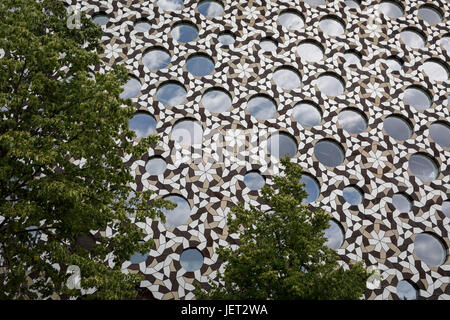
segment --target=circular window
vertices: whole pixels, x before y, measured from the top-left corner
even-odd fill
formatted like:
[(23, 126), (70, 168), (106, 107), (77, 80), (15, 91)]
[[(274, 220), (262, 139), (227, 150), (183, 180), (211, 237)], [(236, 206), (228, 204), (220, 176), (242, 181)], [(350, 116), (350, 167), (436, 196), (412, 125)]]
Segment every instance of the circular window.
[(298, 147), (296, 142), (294, 138), (290, 135), (285, 133), (274, 133), (268, 138), (267, 147), (268, 152), (273, 156), (278, 159), (285, 157), (287, 155), (292, 158), (297, 152)]
[(255, 171), (252, 171), (247, 173), (244, 177), (244, 182), (247, 187), (251, 190), (257, 190), (261, 189), (264, 185), (265, 184), (265, 180), (259, 172)]
[(430, 107), (431, 105), (431, 97), (427, 90), (425, 88), (418, 86), (411, 86), (406, 89), (404, 95), (404, 101), (411, 106), (419, 110), (424, 110)]
[(134, 25), (134, 31), (138, 33), (143, 33), (148, 32), (151, 28), (151, 24), (146, 20), (138, 20)]
[(157, 3), (160, 8), (166, 11), (174, 11), (179, 10), (183, 7), (184, 1), (182, 0), (158, 0)]
[(319, 197), (320, 191), (319, 183), (318, 182), (315, 178), (308, 174), (303, 174), (300, 180), (299, 181), (305, 184), (304, 189), (307, 193), (307, 197), (303, 199), (302, 203), (311, 203), (313, 202)]
[(326, 16), (326, 17), (321, 20), (320, 19), (319, 26), (320, 28), (325, 35), (335, 37), (344, 34), (345, 30), (345, 23), (339, 18), (335, 16)]
[(446, 250), (444, 245), (442, 241), (436, 236), (432, 234), (428, 233), (422, 233), (417, 235), (414, 241), (414, 251), (418, 258), (428, 265), (433, 266), (439, 266), (444, 263), (447, 257)]
[(305, 2), (312, 6), (317, 6), (322, 5), (326, 3), (326, 0), (305, 0)]
[(392, 196), (392, 203), (396, 210), (397, 210), (401, 213), (407, 213), (411, 211), (412, 209), (412, 202), (409, 196), (406, 195), (402, 193), (397, 193)]
[(184, 224), (188, 221), (191, 212), (191, 208), (187, 200), (181, 196), (175, 195), (169, 195), (163, 199), (173, 202), (177, 205), (173, 210), (162, 209), (163, 214), (164, 213), (166, 220), (165, 226), (167, 227), (174, 228)]
[(184, 87), (180, 83), (176, 82), (168, 82), (170, 83), (165, 83), (160, 86), (157, 90), (156, 95), (158, 100), (166, 106), (173, 106), (180, 105), (185, 99), (187, 93)]
[(446, 81), (448, 78), (448, 69), (445, 64), (445, 63), (439, 60), (435, 59), (431, 59), (424, 62), (424, 64), (418, 69), (423, 71), (431, 80), (436, 81)]
[(397, 295), (400, 300), (416, 300), (418, 296), (418, 291), (410, 281), (406, 280), (402, 280), (398, 282), (396, 289)]
[(415, 176), (424, 182), (428, 182), (432, 181), (436, 179), (439, 173), (438, 167), (435, 161), (430, 157), (426, 155), (418, 153), (411, 156), (408, 162), (409, 169), (413, 174)]
[(142, 112), (135, 114), (129, 121), (129, 128), (135, 132), (137, 138), (143, 138), (148, 136), (155, 131), (156, 127), (156, 121), (150, 114)]
[(191, 248), (189, 249), (184, 250), (180, 256), (180, 263), (181, 265), (186, 271), (191, 272), (198, 270), (202, 267), (204, 258), (201, 252), (197, 249), (196, 249)]
[(315, 144), (314, 149), (314, 154), (320, 163), (326, 166), (333, 167), (339, 166), (344, 160), (344, 151), (342, 147), (338, 143), (331, 140), (321, 140)]
[(387, 1), (383, 1), (379, 4), (379, 8), (382, 13), (390, 18), (398, 18), (402, 16), (403, 16), (404, 10), (403, 6), (397, 1), (389, 0)]
[(418, 15), (424, 20), (430, 24), (437, 24), (441, 23), (443, 19), (443, 15), (441, 10), (435, 6), (430, 4), (425, 4), (418, 9)]
[(136, 253), (129, 257), (129, 259), (132, 264), (139, 264), (146, 261), (149, 255), (148, 253), (143, 254), (139, 252)]
[(334, 250), (335, 250), (339, 249), (342, 245), (344, 241), (344, 233), (342, 228), (338, 222), (337, 222), (333, 219), (329, 220), (330, 226), (325, 230), (324, 230), (327, 240), (324, 245), (325, 245)]
[(273, 79), (276, 85), (282, 89), (287, 90), (291, 90), (296, 88), (300, 86), (301, 82), (301, 80), (299, 74), (295, 71), (288, 67), (282, 67), (278, 69), (273, 73)]
[(450, 51), (450, 35), (446, 35), (441, 39), (440, 44), (446, 51)]
[(431, 124), (429, 130), (431, 138), (438, 144), (443, 147), (450, 148), (450, 127), (448, 124), (441, 122), (433, 122), (435, 123)]
[(317, 79), (317, 86), (322, 93), (328, 96), (336, 96), (341, 95), (344, 91), (344, 82), (340, 76), (336, 74), (332, 73), (326, 73), (322, 75)]
[(151, 70), (159, 70), (164, 68), (167, 67), (171, 60), (171, 58), (170, 53), (166, 50), (162, 48), (158, 47), (154, 48), (152, 48), (147, 51), (142, 57), (142, 61), (145, 66)]
[(109, 21), (109, 17), (106, 13), (102, 12), (97, 13), (92, 16), (92, 21), (96, 24), (100, 26), (102, 26), (106, 25)]
[(345, 5), (350, 8), (359, 8), (360, 6), (360, 1), (358, 0), (344, 0)]
[(401, 32), (400, 33), (400, 39), (408, 46), (412, 48), (421, 48), (425, 47), (426, 38), (424, 34), (416, 28), (408, 28)]
[(277, 47), (277, 42), (271, 38), (265, 38), (261, 40), (259, 44), (261, 48), (264, 52), (272, 52), (276, 51)]
[(235, 43), (235, 39), (234, 35), (230, 32), (228, 31), (224, 31), (218, 35), (218, 40), (222, 45), (227, 46), (231, 45)]
[(367, 126), (367, 121), (365, 116), (360, 112), (353, 109), (345, 109), (339, 113), (338, 118), (339, 125), (345, 130), (350, 133), (354, 134), (358, 134), (366, 130)]
[(363, 194), (361, 190), (357, 187), (355, 186), (348, 186), (343, 189), (343, 196), (345, 201), (351, 205), (359, 205), (363, 200)]
[(205, 0), (206, 1), (201, 1), (198, 6), (198, 10), (203, 16), (211, 18), (219, 16), (223, 14), (224, 10), (224, 8), (222, 4), (217, 1)]
[(141, 90), (141, 83), (137, 78), (133, 77), (131, 77), (122, 87), (124, 91), (119, 96), (123, 99), (134, 98), (138, 96)]
[(383, 127), (387, 134), (391, 137), (397, 140), (406, 140), (410, 138), (412, 134), (412, 125), (408, 122), (410, 121), (403, 118), (404, 117), (396, 116), (390, 116), (385, 119), (383, 123)]
[(449, 218), (450, 218), (450, 200), (447, 200), (442, 203), (441, 210), (445, 215), (446, 216)]
[(203, 133), (203, 129), (201, 124), (197, 120), (189, 119), (184, 119), (179, 121), (173, 126), (171, 136), (172, 139), (182, 145), (186, 146), (190, 146), (194, 144), (202, 143)]
[(324, 50), (321, 44), (314, 40), (307, 40), (302, 42), (297, 46), (296, 50), (299, 56), (303, 59), (308, 62), (316, 62), (320, 61), (323, 57), (324, 53)]
[(344, 57), (346, 61), (349, 65), (354, 65), (358, 63), (360, 61), (361, 57), (360, 53), (354, 50), (349, 50), (344, 53)]
[(300, 102), (294, 106), (293, 112), (292, 114), (295, 120), (303, 126), (310, 127), (314, 126), (319, 125), (322, 120), (322, 114), (319, 107), (315, 104), (311, 102)]
[(303, 26), (304, 26), (304, 21), (303, 17), (300, 12), (299, 12), (295, 10), (287, 10), (282, 12), (281, 12), (279, 16), (278, 15), (278, 20), (281, 25), (290, 31), (297, 30), (297, 31), (301, 31)]
[(230, 96), (224, 89), (218, 88), (214, 88), (206, 91), (202, 96), (201, 101), (204, 107), (211, 112), (216, 113), (220, 113), (229, 110), (232, 104), (232, 100)]
[(195, 55), (195, 56), (188, 58), (187, 62), (186, 63), (186, 67), (189, 73), (193, 74), (192, 75), (200, 77), (208, 75), (214, 71), (214, 63), (212, 59), (205, 55)]
[(190, 42), (196, 39), (198, 35), (199, 32), (197, 28), (194, 24), (187, 22), (182, 22), (182, 23), (175, 25), (171, 31), (171, 35), (176, 41), (184, 43)]
[(403, 62), (400, 58), (393, 56), (386, 58), (385, 62), (389, 69), (390, 69), (393, 71), (397, 71), (401, 70), (403, 66)]
[(248, 112), (254, 117), (259, 120), (265, 120), (270, 119), (274, 117), (277, 111), (276, 105), (274, 101), (270, 97), (266, 95), (258, 95), (253, 97), (248, 101), (247, 106)]
[(153, 176), (162, 174), (165, 172), (167, 165), (166, 161), (161, 157), (159, 156), (154, 156), (156, 157), (151, 157), (147, 162), (145, 166), (146, 171), (149, 175)]

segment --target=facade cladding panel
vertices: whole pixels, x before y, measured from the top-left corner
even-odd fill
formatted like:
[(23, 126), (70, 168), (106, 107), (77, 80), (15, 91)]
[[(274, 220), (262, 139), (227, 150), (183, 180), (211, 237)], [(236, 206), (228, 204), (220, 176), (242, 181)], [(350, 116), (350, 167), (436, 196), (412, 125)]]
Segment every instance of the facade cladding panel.
[(333, 225), (326, 233), (336, 250), (344, 264), (362, 260), (378, 272), (381, 280), (368, 283), (365, 299), (397, 299), (401, 298), (450, 299), (450, 269), (449, 248), (450, 217), (448, 201), (450, 186), (450, 151), (448, 62), (450, 55), (450, 3), (445, 0), (426, 1), (410, 0), (401, 2), (368, 0), (324, 1), (268, 1), (120, 0), (63, 0), (67, 5), (76, 6), (102, 26), (105, 51), (101, 56), (106, 71), (116, 64), (125, 64), (133, 78), (123, 95), (132, 97), (138, 115), (131, 123), (140, 137), (151, 133), (160, 135), (159, 145), (141, 157), (124, 159), (136, 176), (135, 190), (155, 189), (158, 196), (178, 199), (179, 207), (173, 214), (174, 223), (164, 225), (159, 221), (149, 221), (144, 227), (148, 239), (154, 238), (157, 246), (142, 259), (133, 259), (122, 266), (124, 272), (145, 274), (146, 280), (141, 283), (155, 299), (193, 299), (193, 279), (205, 284), (216, 275), (221, 266), (215, 252), (217, 248), (237, 243), (238, 235), (228, 234), (226, 220), (230, 207), (237, 203), (251, 204), (264, 211), (271, 209), (262, 203), (258, 191), (262, 184), (272, 184), (270, 177), (278, 172), (279, 157), (286, 153), (313, 179), (314, 196), (306, 201), (329, 212), (333, 218)]

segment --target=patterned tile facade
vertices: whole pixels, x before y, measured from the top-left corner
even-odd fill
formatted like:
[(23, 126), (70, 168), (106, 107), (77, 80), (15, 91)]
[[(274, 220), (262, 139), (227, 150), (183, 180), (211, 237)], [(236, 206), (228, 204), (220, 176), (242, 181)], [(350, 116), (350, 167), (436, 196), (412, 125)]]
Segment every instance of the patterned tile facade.
[[(379, 1), (364, 0), (357, 9), (351, 8), (342, 1), (326, 1), (325, 5), (313, 6), (304, 1), (246, 0), (222, 1), (224, 12), (219, 17), (207, 18), (198, 12), (198, 1), (185, 0), (181, 10), (163, 11), (157, 1), (131, 0), (64, 0), (67, 4), (76, 5), (89, 16), (102, 11), (110, 17), (103, 34), (105, 71), (115, 64), (123, 64), (142, 84), (141, 93), (133, 100), (138, 110), (150, 113), (156, 120), (156, 132), (160, 137), (160, 145), (141, 157), (124, 159), (136, 175), (136, 190), (150, 189), (158, 191), (158, 197), (176, 193), (187, 199), (192, 209), (187, 224), (170, 229), (157, 220), (141, 226), (156, 243), (147, 260), (138, 264), (124, 263), (123, 272), (142, 272), (146, 278), (141, 284), (157, 299), (193, 299), (193, 279), (204, 283), (215, 277), (220, 267), (215, 249), (237, 242), (237, 236), (228, 234), (226, 220), (229, 207), (238, 202), (250, 203), (264, 210), (270, 209), (262, 205), (257, 192), (247, 188), (242, 178), (249, 170), (258, 169), (262, 172), (272, 163), (251, 161), (256, 154), (250, 149), (247, 162), (217, 161), (211, 163), (176, 161), (173, 156), (174, 150), (182, 151), (181, 146), (169, 138), (175, 122), (185, 118), (196, 119), (202, 124), (205, 139), (197, 147), (214, 155), (221, 144), (239, 149), (250, 141), (239, 138), (239, 130), (287, 132), (297, 140), (298, 152), (292, 159), (318, 180), (321, 194), (315, 203), (330, 213), (342, 226), (345, 236), (344, 243), (337, 251), (343, 262), (364, 260), (367, 265), (378, 269), (383, 279), (379, 289), (367, 290), (365, 299), (397, 299), (396, 286), (400, 280), (407, 279), (414, 283), (422, 299), (450, 299), (450, 261), (448, 257), (450, 220), (441, 210), (441, 204), (450, 197), (450, 148), (435, 143), (429, 133), (429, 126), (436, 121), (450, 121), (450, 107), (448, 101), (449, 81), (433, 81), (422, 70), (423, 63), (433, 57), (448, 64), (450, 52), (443, 47), (444, 35), (448, 36), (450, 24), (450, 3), (445, 0), (426, 1), (412, 0), (403, 1), (404, 15), (393, 20), (377, 12)], [(434, 233), (444, 243), (447, 256), (446, 262), (438, 267), (429, 266), (418, 258), (414, 250), (414, 239), (422, 232)], [(337, 167), (327, 167), (320, 163), (314, 153), (314, 144), (323, 139), (332, 139), (342, 145), (345, 151), (345, 161)], [(412, 175), (408, 167), (409, 156), (419, 152), (430, 155), (438, 164), (439, 176), (431, 182), (424, 182)], [(212, 86), (225, 89), (232, 97), (232, 109), (218, 114), (209, 112), (200, 101), (203, 93)], [(315, 102), (322, 110), (322, 123), (313, 127), (303, 127), (295, 121), (292, 112), (294, 105), (305, 100)], [(269, 120), (258, 120), (248, 113), (247, 101), (256, 94), (268, 94), (277, 104), (277, 114)], [(392, 114), (402, 115), (411, 122), (413, 135), (401, 143), (389, 136), (383, 128), (383, 119)], [(156, 97), (157, 89), (167, 81), (176, 81), (185, 87), (187, 94), (183, 104), (172, 107), (164, 106)], [(338, 122), (338, 114), (348, 106), (361, 111), (367, 119), (367, 130), (358, 134), (347, 133)], [(317, 87), (317, 78), (325, 72), (337, 73), (345, 82), (344, 92), (336, 97), (325, 96)], [(418, 84), (430, 92), (432, 105), (425, 110), (416, 110), (404, 101), (405, 88)], [(187, 72), (186, 61), (192, 54), (204, 53), (214, 61), (214, 71), (209, 75), (199, 78)], [(154, 72), (143, 65), (142, 58), (146, 50), (156, 46), (165, 48), (171, 57), (169, 66)], [(293, 68), (301, 76), (301, 85), (293, 90), (281, 90), (273, 80), (273, 72), (282, 66)], [(323, 47), (323, 58), (317, 62), (307, 62), (298, 55), (296, 48), (305, 39), (317, 40)], [(196, 25), (200, 34), (194, 41), (187, 43), (177, 42), (171, 35), (172, 27), (182, 21)], [(180, 265), (180, 255), (186, 248), (197, 248), (204, 257), (203, 267), (194, 272), (188, 272)], [(345, 24), (345, 33), (336, 37), (326, 36), (318, 25), (322, 18), (330, 15), (340, 18)], [(287, 9), (296, 10), (302, 14), (305, 24), (300, 30), (289, 31), (279, 23), (278, 16)], [(414, 26), (426, 36), (424, 48), (410, 49), (400, 38), (400, 31)], [(443, 21), (435, 26), (425, 22), (416, 12), (425, 3), (435, 4), (443, 13)], [(145, 169), (146, 161), (153, 155), (160, 155), (168, 163), (164, 175), (150, 176)], [(356, 184), (364, 193), (364, 201), (352, 207), (343, 199), (343, 187)], [(408, 194), (413, 204), (411, 212), (401, 213), (392, 205), (392, 196), (400, 191)], [(391, 71), (384, 61), (393, 54), (404, 61), (401, 71)], [(259, 44), (266, 36), (276, 40), (278, 48), (273, 52), (262, 52)], [(235, 43), (227, 47), (218, 42), (218, 34), (229, 30), (235, 37)], [(351, 48), (360, 53), (361, 59), (355, 66), (347, 63), (344, 55)], [(134, 23), (145, 18), (152, 25), (149, 31), (140, 34), (134, 30)], [(221, 142), (219, 134), (233, 129), (236, 135)], [(265, 182), (271, 183), (268, 175)]]

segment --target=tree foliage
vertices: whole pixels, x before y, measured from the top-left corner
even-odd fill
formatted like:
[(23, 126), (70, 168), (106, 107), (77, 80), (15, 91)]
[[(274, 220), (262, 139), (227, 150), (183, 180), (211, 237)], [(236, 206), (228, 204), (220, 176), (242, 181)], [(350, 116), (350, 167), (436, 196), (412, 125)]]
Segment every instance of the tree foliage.
[(237, 248), (229, 247), (218, 249), (219, 259), (225, 263), (223, 273), (218, 276), (219, 283), (215, 282), (210, 283), (211, 288), (202, 288), (197, 284), (196, 299), (281, 299), (285, 300), (294, 299), (359, 299), (364, 292), (370, 274), (361, 263), (356, 263), (345, 269), (340, 265), (337, 253), (325, 245), (327, 240), (323, 231), (329, 227), (330, 215), (319, 208), (313, 208), (301, 202), (307, 195), (303, 188), (304, 184), (300, 182), (302, 171), (300, 166), (293, 163), (286, 157), (280, 161), (284, 167), (284, 175), (273, 177), (274, 187), (264, 186), (261, 190), (263, 200), (270, 206), (271, 210), (263, 212), (252, 206), (247, 210), (242, 203), (232, 209), (228, 219), (229, 233), (239, 233), (240, 243)]
[[(100, 41), (102, 31), (86, 17), (82, 16), (80, 29), (68, 29), (67, 24), (67, 11), (60, 0), (1, 0), (0, 6), (0, 180), (0, 299), (27, 299), (42, 298), (55, 294), (64, 294), (68, 296), (81, 296), (80, 290), (67, 288), (66, 281), (70, 275), (65, 272), (69, 265), (79, 266), (81, 273), (81, 288), (95, 288), (95, 293), (83, 296), (87, 298), (114, 299), (135, 297), (140, 276), (121, 273), (120, 266), (135, 252), (149, 252), (152, 242), (137, 243), (143, 236), (143, 231), (132, 222), (145, 221), (146, 217), (165, 219), (161, 208), (173, 209), (175, 204), (161, 199), (153, 200), (151, 192), (133, 192), (130, 186), (134, 179), (121, 156), (128, 155), (140, 156), (157, 141), (153, 135), (133, 144), (134, 132), (128, 128), (128, 122), (135, 111), (130, 100), (121, 99), (122, 86), (129, 77), (124, 66), (117, 66), (107, 73), (94, 72), (94, 67), (101, 64), (98, 54), (102, 52)], [(112, 233), (94, 233), (95, 230), (108, 230)], [(112, 263), (107, 263), (108, 254), (112, 254)]]

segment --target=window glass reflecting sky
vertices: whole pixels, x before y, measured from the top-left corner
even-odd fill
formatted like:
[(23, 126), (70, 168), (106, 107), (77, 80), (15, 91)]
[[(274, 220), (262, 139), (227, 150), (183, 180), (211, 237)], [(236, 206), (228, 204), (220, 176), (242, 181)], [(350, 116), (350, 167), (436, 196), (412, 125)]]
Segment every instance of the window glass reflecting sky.
[(175, 209), (171, 210), (162, 209), (163, 213), (165, 214), (166, 220), (165, 226), (173, 228), (177, 227), (186, 223), (189, 217), (191, 212), (191, 208), (187, 200), (180, 196), (176, 195), (169, 195), (163, 199), (174, 202), (177, 206)]
[(414, 241), (414, 252), (422, 261), (431, 266), (438, 266), (445, 262), (446, 257), (446, 253), (445, 248), (440, 240), (435, 236), (431, 234), (427, 233), (422, 233), (417, 235)]

